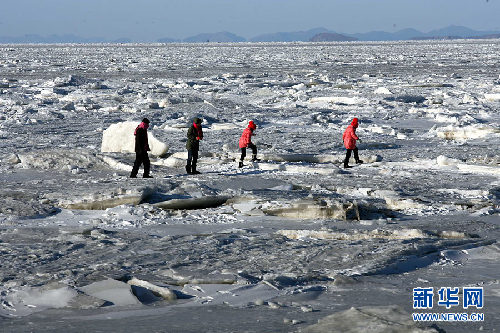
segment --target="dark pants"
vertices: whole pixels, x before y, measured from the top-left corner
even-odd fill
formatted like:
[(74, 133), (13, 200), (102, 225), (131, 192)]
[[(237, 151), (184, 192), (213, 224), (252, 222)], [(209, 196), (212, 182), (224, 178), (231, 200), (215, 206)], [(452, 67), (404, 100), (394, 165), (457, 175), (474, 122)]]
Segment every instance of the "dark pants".
[(347, 149), (346, 154), (346, 156), (344, 160), (344, 165), (348, 165), (349, 160), (351, 156), (351, 152), (353, 151), (354, 153), (354, 157), (356, 162), (360, 160), (359, 157), (358, 153), (358, 149), (357, 147), (353, 149)]
[(253, 158), (255, 158), (257, 154), (257, 147), (253, 143), (249, 143), (247, 147), (243, 148), (241, 148), (241, 156), (240, 160), (243, 161), (246, 156), (246, 150), (247, 148), (251, 148), (252, 150)]
[(134, 163), (132, 171), (130, 176), (132, 177), (136, 177), (138, 173), (140, 167), (142, 163), (144, 166), (144, 176), (149, 176), (150, 170), (150, 162), (147, 151), (143, 152), (136, 152), (136, 159)]
[(196, 167), (198, 158), (198, 150), (196, 149), (191, 149), (189, 150), (188, 151), (188, 156), (186, 168), (188, 172), (192, 172), (196, 171)]

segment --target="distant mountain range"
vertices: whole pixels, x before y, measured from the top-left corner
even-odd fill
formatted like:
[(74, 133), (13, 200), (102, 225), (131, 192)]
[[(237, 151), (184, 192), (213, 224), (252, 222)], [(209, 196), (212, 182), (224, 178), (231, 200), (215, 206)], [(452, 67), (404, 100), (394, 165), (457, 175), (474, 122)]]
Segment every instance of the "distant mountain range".
[[(470, 39), (491, 38), (500, 38), (500, 31), (477, 31), (466, 27), (453, 25), (445, 28), (435, 30), (425, 33), (411, 28), (400, 30), (395, 32), (375, 31), (353, 34), (339, 33), (323, 28), (316, 28), (305, 31), (287, 32), (280, 32), (260, 35), (252, 38), (247, 39), (229, 32), (204, 33), (183, 39), (178, 39), (166, 37), (158, 39), (157, 42), (162, 43), (193, 43), (216, 42), (220, 43), (229, 42), (235, 43), (240, 42), (306, 42), (351, 41), (385, 41), (408, 40), (449, 39), (466, 38)], [(107, 40), (103, 38), (85, 38), (73, 35), (51, 35), (46, 37), (34, 34), (17, 37), (0, 37), (0, 43), (116, 43), (142, 42), (140, 41), (134, 41), (128, 38), (124, 38), (113, 40)]]
[(499, 38), (500, 31), (477, 31), (466, 27), (453, 25), (444, 28), (435, 30), (425, 33), (411, 28), (400, 30), (396, 32), (374, 31), (363, 33), (350, 34), (340, 33), (323, 28), (316, 28), (305, 31), (287, 32), (280, 32), (261, 35), (248, 39), (226, 32), (202, 34), (182, 40), (177, 40), (169, 38), (158, 39), (158, 42), (217, 42), (308, 42), (349, 41), (387, 41), (408, 40), (441, 39), (472, 38), (474, 39), (487, 38)]
[(405, 29), (392, 33), (381, 31), (374, 31), (366, 33), (361, 33), (349, 35), (363, 41), (390, 41), (401, 40), (424, 39), (449, 39), (450, 37), (461, 38), (474, 38), (483, 37), (487, 38), (486, 36), (500, 33), (497, 31), (477, 31), (466, 27), (453, 25), (448, 27), (431, 31), (426, 33), (413, 29)]
[(280, 32), (260, 35), (249, 39), (250, 42), (286, 42), (305, 41), (309, 41), (313, 37), (318, 34), (332, 32), (324, 28), (316, 28), (307, 31), (289, 32)]
[(29, 34), (19, 37), (4, 37), (0, 36), (0, 44), (32, 43), (83, 43), (129, 43), (133, 41), (129, 38), (123, 38), (112, 40), (107, 40), (103, 38), (86, 38), (70, 34), (64, 35), (56, 35), (42, 36), (35, 34)]
[(221, 32), (217, 33), (207, 33), (199, 34), (195, 36), (189, 37), (183, 40), (183, 42), (191, 43), (210, 42), (244, 42), (247, 40), (244, 38), (236, 35), (229, 32)]
[(349, 37), (341, 34), (335, 33), (331, 33), (325, 32), (327, 33), (321, 33), (314, 36), (309, 40), (312, 42), (324, 42), (343, 41), (357, 41), (358, 39), (353, 37)]

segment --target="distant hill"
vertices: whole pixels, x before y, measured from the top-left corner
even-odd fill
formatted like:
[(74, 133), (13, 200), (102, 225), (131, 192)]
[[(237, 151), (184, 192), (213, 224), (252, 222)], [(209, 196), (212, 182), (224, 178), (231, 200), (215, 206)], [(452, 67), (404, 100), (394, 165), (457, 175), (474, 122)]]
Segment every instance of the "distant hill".
[(281, 42), (310, 41), (311, 38), (318, 34), (332, 32), (327, 29), (323, 28), (317, 28), (305, 31), (287, 32), (281, 32), (259, 35), (248, 40), (254, 42)]
[(420, 36), (422, 37), (417, 37), (410, 39), (413, 40), (451, 40), (460, 39), (464, 39), (463, 37), (455, 36), (429, 36), (431, 37), (424, 36)]
[(183, 42), (191, 43), (214, 42), (245, 42), (246, 40), (245, 38), (241, 37), (229, 32), (220, 32), (216, 33), (207, 33), (199, 34), (195, 36), (189, 37), (183, 40)]
[(104, 39), (100, 38), (85, 38), (69, 34), (65, 35), (56, 35), (42, 36), (35, 34), (28, 34), (23, 36), (17, 37), (0, 37), (0, 43), (99, 43), (108, 42)]
[(157, 40), (157, 42), (162, 43), (172, 43), (181, 42), (181, 40), (171, 38), (167, 37), (163, 37), (165, 38), (161, 38)]
[(465, 39), (496, 39), (500, 38), (500, 34), (490, 34), (488, 35), (484, 35), (467, 37), (455, 36), (439, 36), (421, 37), (413, 38), (413, 40), (444, 40)]
[(430, 31), (426, 35), (430, 37), (431, 36), (439, 37), (456, 36), (463, 38), (474, 37), (492, 34), (498, 33), (498, 31), (478, 31), (465, 27), (452, 25), (447, 27), (440, 29)]
[(412, 39), (412, 38), (424, 36), (425, 34), (417, 30), (408, 28), (409, 29), (404, 29), (393, 33), (382, 31), (373, 31), (365, 33), (361, 33), (351, 34), (348, 35), (356, 38), (362, 41), (384, 41), (405, 40)]
[(352, 37), (350, 37), (336, 33), (319, 33), (311, 38), (310, 41), (313, 42), (324, 42), (343, 41), (355, 41), (359, 39)]
[(443, 28), (430, 31), (426, 33), (413, 29), (403, 29), (393, 33), (381, 31), (375, 31), (364, 33), (351, 34), (347, 35), (357, 38), (362, 41), (385, 41), (408, 40), (417, 40), (448, 39), (468, 38), (489, 35), (499, 33), (494, 31), (477, 31), (466, 27), (453, 25)]

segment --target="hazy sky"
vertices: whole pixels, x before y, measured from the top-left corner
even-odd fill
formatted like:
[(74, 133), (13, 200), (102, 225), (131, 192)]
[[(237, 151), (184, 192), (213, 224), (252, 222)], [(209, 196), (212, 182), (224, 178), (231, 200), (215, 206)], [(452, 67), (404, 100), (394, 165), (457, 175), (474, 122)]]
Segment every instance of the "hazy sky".
[(425, 32), (450, 25), (462, 25), (478, 30), (500, 30), (500, 0), (297, 0), (11, 0), (0, 0), (0, 36), (21, 36), (25, 34), (38, 34), (43, 36), (53, 34), (73, 34), (85, 37), (101, 37), (109, 39), (128, 37), (136, 41), (152, 41), (162, 37), (183, 38), (204, 32), (229, 31), (246, 38), (269, 32), (308, 30), (317, 27), (323, 27), (342, 33), (366, 32), (373, 30), (394, 31), (411, 27)]

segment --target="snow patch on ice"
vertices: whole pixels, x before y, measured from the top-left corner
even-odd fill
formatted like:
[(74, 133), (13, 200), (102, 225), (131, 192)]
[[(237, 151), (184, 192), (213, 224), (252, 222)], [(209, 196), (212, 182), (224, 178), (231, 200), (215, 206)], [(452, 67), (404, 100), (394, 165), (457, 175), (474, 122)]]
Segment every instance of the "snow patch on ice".
[(240, 128), (240, 126), (236, 124), (232, 123), (213, 123), (210, 127), (211, 130), (228, 130)]
[(262, 154), (261, 157), (262, 160), (281, 162), (293, 162), (314, 163), (340, 163), (344, 157), (340, 155), (315, 154)]
[(465, 104), (475, 104), (477, 101), (477, 99), (473, 97), (468, 94), (465, 94), (462, 99), (462, 103)]
[(7, 164), (16, 164), (21, 163), (21, 160), (20, 160), (18, 155), (14, 153), (12, 153), (7, 155), (6, 155), (2, 157), (1, 162)]
[(452, 194), (456, 194), (464, 198), (487, 198), (490, 194), (490, 192), (486, 190), (475, 190), (455, 189), (438, 189), (437, 191), (439, 192)]
[[(262, 210), (268, 215), (296, 219), (324, 219), (328, 218), (333, 219), (338, 219), (347, 220), (347, 212), (353, 210), (357, 211), (357, 206), (352, 203), (344, 203), (332, 200), (303, 200), (297, 201), (284, 205), (269, 206)], [(359, 216), (359, 212), (357, 212), (357, 216)]]
[(374, 91), (374, 94), (386, 95), (390, 95), (393, 94), (389, 91), (390, 90), (384, 87), (380, 87), (378, 88)]
[(282, 165), (282, 166), (286, 172), (297, 174), (306, 174), (329, 175), (336, 174), (340, 173), (340, 169), (337, 165), (329, 164), (319, 166), (299, 165), (289, 164), (291, 165)]
[(439, 166), (445, 166), (452, 167), (456, 168), (462, 172), (468, 172), (478, 174), (500, 175), (500, 168), (495, 166), (491, 166), (477, 165), (463, 163), (463, 162), (456, 159), (449, 158), (445, 156), (441, 155), (437, 157), (436, 162)]
[(190, 284), (186, 284), (181, 291), (185, 294), (195, 296), (192, 301), (187, 304), (192, 305), (198, 305), (209, 304), (213, 305), (220, 304), (228, 304), (234, 306), (247, 306), (250, 304), (259, 304), (263, 305), (265, 301), (274, 298), (280, 294), (280, 291), (273, 287), (272, 285), (264, 283), (244, 285), (232, 284), (204, 284), (202, 285), (194, 283)]
[(248, 215), (263, 215), (263, 212), (260, 210), (262, 206), (262, 204), (257, 200), (250, 199), (250, 200), (235, 199), (232, 203), (232, 207), (236, 210), (243, 214)]
[(39, 151), (31, 153), (23, 153), (18, 155), (21, 162), (21, 166), (24, 168), (35, 168), (40, 169), (78, 171), (72, 173), (80, 173), (87, 169), (91, 169), (99, 167), (102, 163), (101, 159), (95, 154), (80, 150), (64, 150), (53, 150)]
[(430, 131), (436, 133), (438, 137), (448, 140), (463, 140), (483, 138), (492, 135), (500, 134), (500, 130), (492, 127), (481, 125), (472, 125), (470, 126), (458, 127), (450, 126), (434, 129)]
[(459, 163), (462, 162), (456, 159), (450, 158), (449, 158), (443, 155), (441, 155), (436, 158), (436, 160), (437, 164), (441, 166), (455, 166)]
[(435, 238), (458, 239), (468, 238), (470, 236), (462, 232), (449, 231), (431, 232), (418, 229), (406, 229), (392, 230), (376, 229), (371, 231), (361, 230), (354, 230), (350, 233), (342, 232), (336, 232), (332, 230), (279, 230), (277, 233), (291, 239), (306, 239), (341, 240), (359, 240), (382, 239), (398, 239), (403, 240), (414, 239)]
[(186, 165), (186, 159), (173, 156), (176, 154), (174, 154), (165, 159), (155, 161), (151, 164), (161, 165), (174, 168), (178, 168), (182, 167)]
[(368, 125), (363, 129), (369, 132), (380, 134), (390, 134), (395, 130), (391, 127), (386, 125), (377, 126), (379, 125)]
[(55, 308), (61, 308), (67, 306), (71, 299), (76, 296), (77, 292), (67, 287), (62, 288), (50, 290), (42, 290), (35, 288), (31, 288), (26, 290), (20, 291), (17, 296), (21, 298), (26, 305), (30, 305), (38, 307)]
[(462, 164), (457, 164), (457, 167), (460, 171), (468, 173), (482, 174), (500, 176), (500, 167), (496, 166), (484, 166), (480, 165)]
[(385, 199), (387, 207), (388, 208), (394, 210), (420, 210), (426, 208), (426, 205), (418, 203), (411, 199), (404, 199), (397, 197), (386, 197)]
[(154, 193), (154, 189), (147, 187), (139, 189), (131, 190), (119, 189), (110, 193), (92, 194), (85, 196), (79, 196), (77, 200), (65, 199), (61, 199), (59, 206), (63, 208), (81, 210), (103, 210), (122, 205), (138, 205), (149, 197)]
[(129, 171), (131, 171), (132, 167), (132, 166), (119, 161), (113, 158), (108, 156), (104, 156), (103, 159), (103, 161), (109, 165), (112, 168), (116, 170)]
[(334, 104), (345, 105), (356, 105), (361, 104), (365, 101), (364, 100), (363, 98), (355, 97), (346, 97), (333, 96), (329, 97), (314, 97), (310, 99), (309, 99), (308, 103), (313, 106), (318, 106), (318, 107), (322, 106), (327, 107), (330, 105)]
[(30, 314), (52, 308), (63, 308), (68, 306), (74, 299), (77, 295), (77, 291), (66, 286), (51, 289), (43, 287), (38, 287), (34, 288), (30, 287), (25, 287), (19, 290), (3, 291), (0, 295), (0, 316), (3, 315), (19, 317), (30, 315)]
[(500, 101), (500, 93), (496, 93), (492, 94), (485, 94), (485, 99), (488, 101), (492, 102), (496, 102)]

